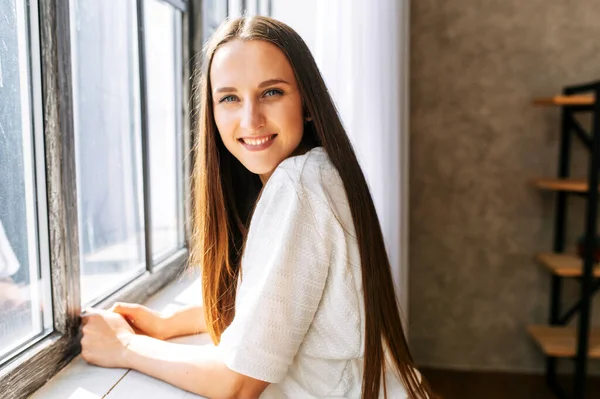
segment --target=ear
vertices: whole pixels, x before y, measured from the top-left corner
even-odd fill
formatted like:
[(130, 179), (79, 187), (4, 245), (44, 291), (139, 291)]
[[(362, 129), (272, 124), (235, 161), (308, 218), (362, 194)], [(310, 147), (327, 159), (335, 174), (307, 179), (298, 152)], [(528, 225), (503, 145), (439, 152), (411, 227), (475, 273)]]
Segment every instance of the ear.
[(303, 111), (305, 123), (306, 122), (312, 121), (313, 118), (312, 117), (310, 114), (310, 113), (306, 108), (306, 104), (305, 106), (304, 101), (302, 107)]

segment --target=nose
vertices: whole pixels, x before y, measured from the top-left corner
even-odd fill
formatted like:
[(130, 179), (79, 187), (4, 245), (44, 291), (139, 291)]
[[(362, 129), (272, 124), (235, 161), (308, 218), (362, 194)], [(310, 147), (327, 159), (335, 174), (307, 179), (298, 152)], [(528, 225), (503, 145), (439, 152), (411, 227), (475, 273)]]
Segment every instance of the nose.
[(252, 101), (247, 101), (243, 108), (240, 123), (240, 128), (250, 131), (255, 131), (261, 128), (264, 124), (265, 119), (260, 107), (259, 103)]

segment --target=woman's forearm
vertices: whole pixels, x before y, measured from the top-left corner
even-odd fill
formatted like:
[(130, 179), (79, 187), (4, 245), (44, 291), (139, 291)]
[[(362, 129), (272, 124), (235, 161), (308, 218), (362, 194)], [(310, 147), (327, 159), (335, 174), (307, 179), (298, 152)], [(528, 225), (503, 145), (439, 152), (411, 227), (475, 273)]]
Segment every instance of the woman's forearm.
[(204, 310), (201, 305), (191, 305), (179, 309), (165, 316), (165, 332), (166, 338), (170, 338), (179, 336), (183, 336), (203, 333), (207, 331), (205, 321)]
[(236, 398), (241, 390), (240, 375), (228, 369), (218, 356), (218, 348), (211, 345), (203, 346), (195, 346), (171, 343), (140, 335), (135, 335), (130, 341), (125, 354), (125, 366), (164, 381), (187, 391), (210, 398)]

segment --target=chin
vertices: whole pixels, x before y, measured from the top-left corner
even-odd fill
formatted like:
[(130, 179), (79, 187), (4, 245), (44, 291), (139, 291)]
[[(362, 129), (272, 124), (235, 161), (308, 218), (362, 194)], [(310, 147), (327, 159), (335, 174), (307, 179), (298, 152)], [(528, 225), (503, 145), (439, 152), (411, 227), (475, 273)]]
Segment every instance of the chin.
[(254, 174), (261, 175), (268, 173), (272, 171), (276, 168), (277, 164), (273, 164), (269, 163), (270, 164), (262, 163), (254, 163), (248, 162), (250, 163), (243, 163), (244, 167), (252, 173)]
[(259, 175), (269, 174), (274, 171), (279, 164), (293, 154), (293, 150), (281, 152), (279, 149), (269, 149), (268, 152), (260, 153), (251, 153), (239, 154), (238, 160), (244, 165), (244, 167), (252, 173)]
[(270, 174), (273, 172), (276, 167), (277, 166), (272, 166), (274, 167), (267, 167), (255, 168), (249, 171), (257, 175), (261, 175)]

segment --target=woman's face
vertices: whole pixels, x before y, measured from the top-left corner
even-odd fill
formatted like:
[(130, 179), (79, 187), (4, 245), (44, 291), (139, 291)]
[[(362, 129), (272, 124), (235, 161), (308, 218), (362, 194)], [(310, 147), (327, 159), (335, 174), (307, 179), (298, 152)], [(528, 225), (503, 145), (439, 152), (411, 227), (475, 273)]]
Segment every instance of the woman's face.
[(259, 175), (264, 185), (278, 164), (294, 153), (301, 141), (303, 134), (304, 121), (302, 101), (292, 68), (283, 52), (276, 46), (268, 42), (260, 40), (245, 41), (233, 40), (221, 46), (214, 54), (210, 74), (215, 122), (222, 140), (227, 149), (251, 172)]

